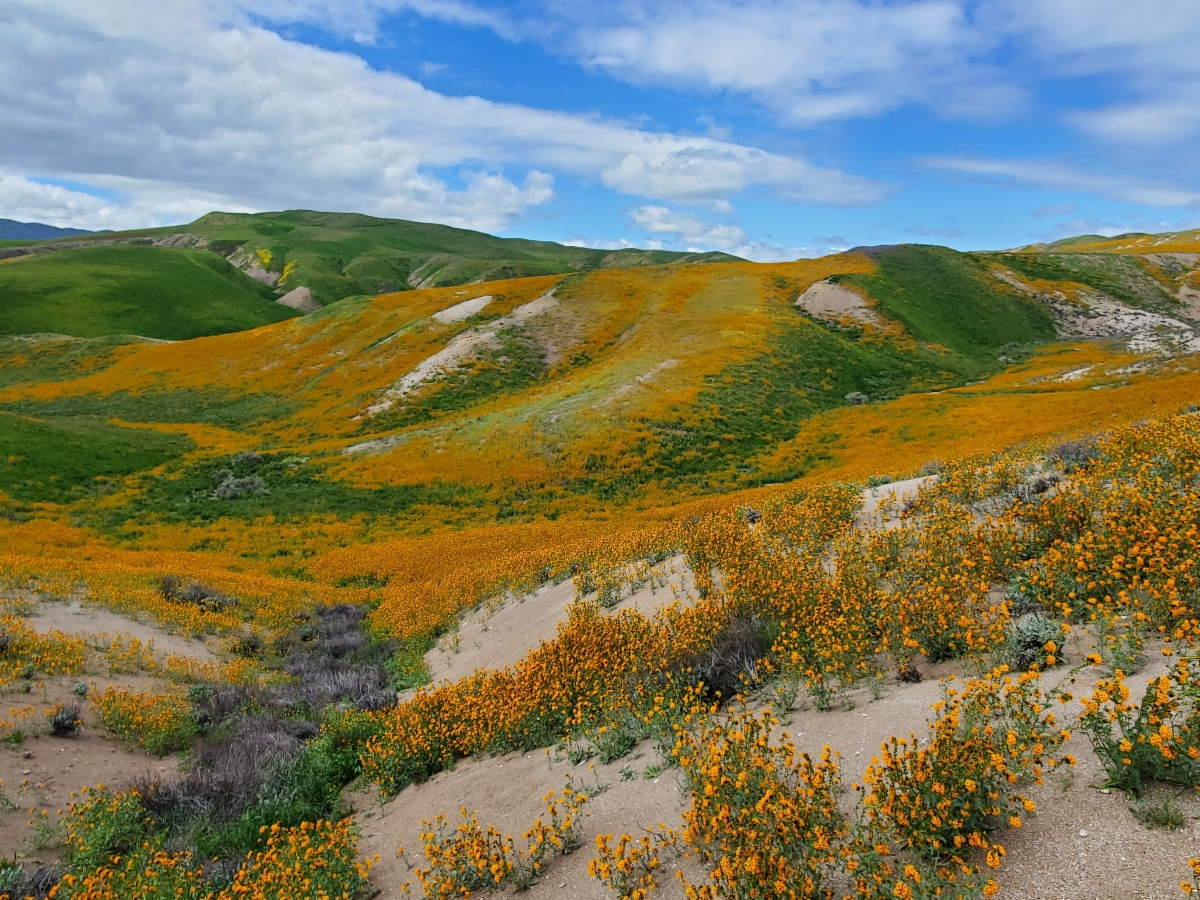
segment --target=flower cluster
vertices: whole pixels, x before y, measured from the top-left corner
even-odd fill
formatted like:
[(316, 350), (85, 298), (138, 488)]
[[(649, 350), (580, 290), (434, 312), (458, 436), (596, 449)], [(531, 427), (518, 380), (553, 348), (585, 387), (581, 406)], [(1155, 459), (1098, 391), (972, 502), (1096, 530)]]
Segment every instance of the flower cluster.
[(171, 689), (164, 692), (146, 691), (136, 692), (110, 686), (98, 697), (92, 696), (92, 704), (99, 712), (106, 728), (116, 736), (129, 740), (135, 740), (151, 753), (160, 756), (186, 748), (196, 733), (197, 725), (186, 695), (178, 689)]

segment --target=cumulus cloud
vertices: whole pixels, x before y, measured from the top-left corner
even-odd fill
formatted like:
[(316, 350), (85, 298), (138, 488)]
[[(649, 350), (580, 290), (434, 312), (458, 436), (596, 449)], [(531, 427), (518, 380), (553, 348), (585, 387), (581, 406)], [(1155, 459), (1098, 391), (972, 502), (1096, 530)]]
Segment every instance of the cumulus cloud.
[[(883, 193), (872, 181), (729, 141), (643, 130), (628, 123), (437, 93), (402, 75), (373, 70), (359, 57), (303, 44), (252, 24), (229, 0), (182, 0), (165, 6), (145, 0), (18, 2), (0, 8), (0, 165), (14, 174), (54, 176), (127, 191), (126, 210), (142, 209), (145, 197), (157, 193), (185, 206), (188, 198), (223, 198), (249, 208), (297, 207), (347, 209), (495, 230), (553, 197), (553, 176), (561, 173), (600, 182), (619, 192), (667, 202), (718, 203), (729, 195), (758, 186), (798, 199), (847, 204), (871, 203)], [(263, 8), (298, 18), (336, 9), (323, 3), (278, 1)]]
[(910, 101), (933, 101), (964, 114), (987, 115), (1020, 103), (1021, 91), (997, 79), (987, 67), (964, 65), (972, 52), (988, 48), (992, 39), (972, 29), (963, 8), (950, 0), (913, 0), (907, 3), (883, 4), (853, 0), (756, 0), (735, 3), (718, 0), (681, 4), (631, 0), (617, 5), (618, 15), (597, 16), (595, 3), (551, 4), (560, 15), (574, 20), (574, 27), (563, 36), (564, 46), (585, 64), (601, 68), (634, 82), (691, 86), (750, 94), (797, 125), (878, 114)]

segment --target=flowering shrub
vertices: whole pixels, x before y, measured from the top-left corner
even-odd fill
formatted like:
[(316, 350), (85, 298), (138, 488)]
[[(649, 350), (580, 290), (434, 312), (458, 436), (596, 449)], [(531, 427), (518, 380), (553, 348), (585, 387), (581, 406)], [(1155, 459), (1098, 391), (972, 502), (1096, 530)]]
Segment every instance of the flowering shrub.
[(589, 861), (588, 874), (614, 892), (620, 900), (646, 900), (651, 892), (660, 887), (657, 877), (667, 853), (680, 853), (680, 832), (660, 824), (658, 831), (649, 831), (638, 839), (623, 833), (613, 845), (613, 834), (599, 834), (596, 838), (597, 856)]
[(763, 886), (770, 886), (773, 897), (820, 897), (838, 859), (836, 844), (847, 828), (835, 795), (840, 781), (836, 759), (827, 747), (815, 763), (807, 754), (799, 754), (786, 732), (772, 745), (771, 732), (780, 722), (768, 711), (755, 715), (743, 708), (725, 721), (705, 721), (694, 732), (679, 728), (675, 754), (694, 800), (684, 815), (683, 842), (709, 865), (710, 883), (688, 891), (691, 897), (753, 898), (762, 896)]
[(1034, 803), (1014, 790), (1027, 777), (1040, 784), (1045, 769), (1073, 759), (1055, 752), (1071, 735), (1056, 726), (1054, 714), (1047, 709), (1033, 673), (1010, 676), (1002, 666), (987, 677), (970, 681), (964, 690), (947, 689), (946, 699), (934, 707), (939, 712), (924, 746), (912, 735), (908, 740), (892, 737), (866, 771), (863, 801), (867, 820), (883, 832), (896, 835), (907, 848), (932, 861), (950, 859), (959, 864), (971, 847), (985, 852), (988, 866), (997, 867), (1003, 849), (991, 842), (990, 833), (1000, 828), (1022, 826), (1021, 814), (1035, 811)]
[(1083, 707), (1079, 720), (1106, 772), (1108, 785), (1134, 795), (1140, 794), (1147, 781), (1156, 780), (1200, 787), (1200, 711), (1197, 707), (1200, 659), (1194, 656), (1181, 656), (1167, 674), (1150, 680), (1141, 703), (1132, 703), (1124, 674), (1118, 670), (1112, 678), (1098, 681), (1090, 697), (1082, 699)]
[(92, 697), (92, 703), (99, 711), (106, 727), (118, 737), (137, 741), (150, 753), (160, 756), (187, 748), (196, 733), (197, 725), (185, 693), (174, 688), (164, 692), (145, 691), (133, 692), (109, 686), (100, 697)]
[(475, 814), (461, 809), (461, 823), (451, 826), (445, 816), (438, 816), (434, 822), (423, 821), (422, 841), (427, 867), (416, 867), (415, 871), (426, 898), (445, 898), (467, 896), (470, 892), (510, 884), (520, 889), (532, 885), (549, 855), (567, 855), (578, 847), (583, 806), (588, 798), (568, 785), (560, 796), (553, 790), (542, 799), (547, 805), (548, 822), (539, 817), (523, 837), (526, 847), (518, 850), (512, 837), (503, 835), (490, 825), (485, 829), (480, 826)]
[(86, 645), (82, 639), (64, 634), (56, 630), (43, 634), (35, 630), (25, 619), (7, 612), (0, 612), (0, 686), (8, 685), (22, 678), (30, 679), (37, 671), (48, 675), (63, 674), (78, 674), (82, 672)]
[[(148, 840), (130, 846), (108, 844), (112, 856), (99, 860), (92, 859), (93, 853), (76, 855), (76, 870), (85, 874), (67, 874), (53, 896), (78, 900), (275, 900), (293, 900), (300, 897), (316, 900), (355, 900), (367, 892), (370, 863), (357, 862), (357, 838), (350, 819), (339, 822), (319, 821), (285, 829), (277, 825), (264, 829), (266, 849), (248, 856), (227, 888), (216, 889), (206, 880), (204, 863), (188, 852), (170, 853)], [(110, 815), (124, 811), (128, 803), (138, 804), (135, 798), (106, 795), (91, 815), (102, 809)], [(94, 832), (89, 839), (97, 850), (100, 845)]]

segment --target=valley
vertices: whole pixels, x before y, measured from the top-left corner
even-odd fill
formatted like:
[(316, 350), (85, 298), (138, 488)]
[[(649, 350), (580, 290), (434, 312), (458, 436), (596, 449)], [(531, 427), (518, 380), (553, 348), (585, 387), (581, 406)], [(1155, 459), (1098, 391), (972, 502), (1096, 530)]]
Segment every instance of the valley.
[[(965, 253), (927, 245), (872, 247), (782, 264), (656, 251), (594, 251), (364, 217), (296, 212), (206, 216), (184, 229), (68, 238), (0, 262), (0, 597), (4, 603), (0, 682), (11, 698), (0, 749), (0, 893), (65, 897), (459, 896), (524, 889), (532, 897), (1066, 897), (1084, 870), (1120, 897), (1171, 897), (1191, 877), (1200, 735), (1196, 710), (1200, 445), (1200, 232), (1078, 239), (1005, 251)], [(277, 301), (302, 286), (314, 302), (295, 309)]]

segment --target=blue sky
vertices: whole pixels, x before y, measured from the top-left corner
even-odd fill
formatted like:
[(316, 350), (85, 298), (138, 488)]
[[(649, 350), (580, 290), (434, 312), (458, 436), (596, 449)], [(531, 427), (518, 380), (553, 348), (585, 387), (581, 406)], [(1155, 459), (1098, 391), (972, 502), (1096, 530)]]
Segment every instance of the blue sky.
[(922, 241), (966, 249), (1008, 247), (1086, 232), (1161, 231), (1200, 227), (1200, 5), (1189, 0), (909, 0), (766, 0), (667, 2), (656, 0), (526, 0), (509, 4), (443, 0), (182, 0), (167, 4), (141, 0), (0, 0), (0, 216), (88, 228), (124, 228), (185, 222), (211, 209), (319, 208), (435, 221), (508, 235), (588, 244), (722, 250), (757, 259), (795, 258), (865, 244)]

